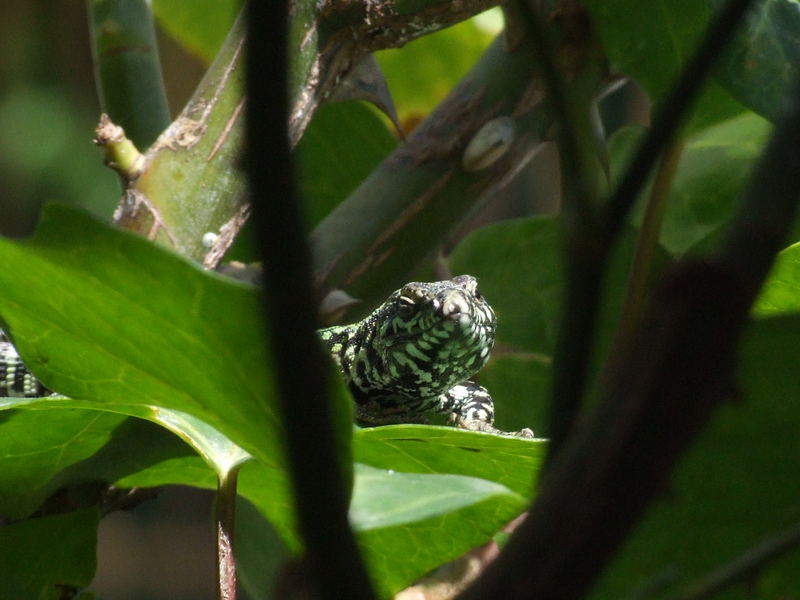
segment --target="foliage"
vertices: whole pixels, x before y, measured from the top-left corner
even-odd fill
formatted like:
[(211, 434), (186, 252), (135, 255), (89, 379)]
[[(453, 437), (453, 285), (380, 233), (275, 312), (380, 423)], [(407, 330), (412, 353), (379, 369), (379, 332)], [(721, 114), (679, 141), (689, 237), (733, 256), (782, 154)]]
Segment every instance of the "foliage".
[[(53, 205), (47, 208), (33, 237), (22, 240), (0, 239), (0, 321), (35, 374), (62, 396), (32, 399), (0, 399), (0, 515), (8, 524), (0, 528), (0, 563), (15, 576), (0, 578), (0, 598), (56, 597), (56, 584), (85, 589), (95, 568), (95, 538), (104, 483), (120, 488), (184, 485), (214, 489), (218, 481), (239, 470), (243, 540), (240, 581), (253, 597), (266, 597), (272, 582), (256, 573), (266, 547), (301, 553), (274, 380), (258, 288), (204, 270), (186, 258), (71, 208)], [(800, 243), (784, 250), (756, 306), (741, 354), (741, 402), (725, 408), (679, 468), (669, 497), (655, 505), (593, 593), (596, 598), (632, 596), (646, 588), (651, 597), (665, 597), (768, 536), (800, 520), (797, 477), (800, 459), (796, 430), (800, 381), (795, 375), (800, 327)], [(533, 501), (547, 443), (424, 425), (401, 425), (367, 429), (353, 428), (349, 396), (338, 382), (331, 389), (340, 460), (352, 479), (351, 521), (379, 596), (388, 597), (438, 566), (489, 540)], [(736, 38), (681, 134), (684, 149), (670, 187), (650, 279), (676, 260), (712, 250), (731, 221), (750, 172), (763, 149), (787, 83), (797, 71), (800, 5), (792, 0), (767, 0), (758, 6)], [(498, 349), (480, 377), (496, 398), (499, 427), (509, 430), (530, 426), (541, 436), (548, 434), (548, 395), (566, 277), (561, 238), (565, 225), (561, 215), (538, 215), (518, 201), (501, 222), (484, 213), (466, 236), (455, 229), (467, 214), (453, 219), (451, 231), (425, 231), (420, 255), (432, 256), (444, 246), (450, 272), (475, 274), (499, 318)], [(404, 149), (372, 106), (349, 101), (321, 106), (295, 150), (297, 180), (310, 230), (322, 223)], [(718, 2), (585, 1), (612, 71), (635, 78), (657, 108), (708, 26)], [(428, 37), (379, 58), (390, 86), (395, 86), (403, 120), (433, 110), (446, 72), (448, 88), (485, 47), (472, 22)], [(152, 8), (162, 27), (190, 50), (211, 62), (232, 24), (240, 2), (185, 3), (155, 0)], [(591, 374), (594, 387), (599, 384), (621, 315), (631, 262), (646, 212), (636, 209), (616, 249), (606, 281)], [(768, 566), (749, 590), (735, 589), (728, 597), (786, 598), (800, 589), (800, 558), (793, 556)], [(611, 185), (619, 179), (642, 135), (640, 124), (619, 128), (607, 141)], [(396, 285), (431, 268), (428, 259), (401, 266), (388, 275)], [(52, 515), (43, 509), (59, 490), (67, 490), (69, 511)], [(358, 222), (339, 234), (363, 245)], [(410, 74), (428, 73), (428, 85), (415, 90)], [(463, 205), (463, 198), (442, 197), (442, 210)], [(540, 125), (527, 121), (530, 148), (542, 141), (531, 133)], [(87, 208), (95, 208), (98, 199), (87, 193)], [(456, 192), (472, 192), (471, 179)]]

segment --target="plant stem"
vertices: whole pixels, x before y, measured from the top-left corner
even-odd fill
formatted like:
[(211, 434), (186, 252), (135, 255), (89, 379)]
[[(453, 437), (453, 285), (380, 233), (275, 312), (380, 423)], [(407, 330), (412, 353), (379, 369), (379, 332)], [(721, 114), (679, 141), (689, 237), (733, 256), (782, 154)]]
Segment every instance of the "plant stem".
[(101, 146), (105, 152), (105, 163), (116, 171), (126, 183), (132, 181), (141, 174), (145, 163), (145, 158), (126, 135), (123, 129), (112, 122), (104, 112), (96, 129), (94, 141), (96, 145)]
[(217, 600), (236, 600), (236, 590), (237, 584), (235, 559), (233, 548), (235, 525), (235, 513), (237, 489), (238, 466), (223, 475), (218, 475), (218, 485), (216, 497), (215, 516), (217, 540)]
[[(264, 266), (264, 300), (275, 366), (274, 370), (285, 431), (285, 444), (294, 488), (298, 525), (305, 544), (305, 563), (316, 598), (368, 600), (374, 597), (348, 518), (349, 490), (346, 485), (333, 423), (332, 404), (329, 400), (327, 383), (328, 365), (315, 331), (316, 307), (310, 276), (310, 257), (293, 181), (288, 136), (286, 0), (271, 2), (253, 2), (248, 5), (248, 32), (246, 80), (249, 106), (257, 106), (258, 110), (249, 111), (246, 120), (246, 163)], [(351, 435), (350, 424), (339, 430), (346, 436)]]
[(659, 240), (663, 218), (673, 180), (685, 145), (683, 140), (678, 140), (669, 146), (662, 157), (645, 207), (645, 211), (635, 250), (619, 324), (608, 355), (613, 356), (619, 348), (626, 343), (639, 323), (645, 300), (647, 284), (652, 272), (652, 263)]
[[(147, 236), (208, 268), (216, 266), (245, 222), (248, 209), (244, 178), (240, 171), (241, 148), (243, 139), (244, 88), (244, 25), (240, 17), (233, 26), (217, 56), (185, 107), (146, 153), (147, 169), (129, 188), (115, 215), (115, 222), (125, 228)], [(203, 241), (207, 232), (215, 235), (210, 247)]]
[[(437, 108), (371, 175), (322, 221), (312, 233), (315, 277), (324, 289), (343, 289), (363, 302), (348, 311), (344, 319), (357, 318), (402, 283), (411, 271), (434, 251), (444, 235), (458, 228), (464, 216), (473, 213), (489, 196), (484, 192), (515, 173), (549, 137), (553, 129), (553, 110), (531, 56), (536, 53), (529, 35), (509, 49), (501, 35), (487, 50), (470, 72)], [(606, 84), (599, 57), (591, 44), (568, 38), (560, 29), (556, 53), (569, 53), (574, 59), (563, 72), (567, 96), (583, 94), (588, 89), (598, 94)], [(506, 153), (492, 165), (480, 171), (466, 171), (461, 167), (465, 149), (478, 130), (493, 118), (513, 116), (516, 134)], [(570, 14), (556, 24), (566, 29), (573, 25)], [(549, 2), (551, 12), (556, 13), (563, 2)]]
[(165, 94), (150, 4), (147, 0), (87, 0), (98, 91), (103, 111), (115, 122), (123, 127), (134, 144), (140, 148), (147, 148), (170, 122), (170, 116)]
[(707, 77), (716, 60), (735, 32), (738, 25), (754, 0), (730, 0), (713, 20), (688, 64), (666, 98), (662, 101), (646, 136), (609, 201), (606, 220), (605, 241), (610, 244), (615, 239), (623, 225), (626, 217), (648, 177), (652, 166), (672, 139), (678, 135), (679, 126), (698, 96)]

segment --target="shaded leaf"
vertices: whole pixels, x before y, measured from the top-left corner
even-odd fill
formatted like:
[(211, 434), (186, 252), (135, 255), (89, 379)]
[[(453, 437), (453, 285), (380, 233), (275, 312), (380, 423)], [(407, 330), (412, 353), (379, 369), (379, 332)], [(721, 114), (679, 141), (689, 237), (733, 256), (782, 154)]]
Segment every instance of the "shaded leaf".
[(3, 575), (0, 579), (0, 597), (9, 599), (24, 599), (57, 600), (63, 597), (56, 586), (63, 585), (84, 588), (91, 582), (95, 572), (96, 532), (99, 520), (98, 512), (92, 509), (27, 520), (0, 527), (0, 563)]
[(40, 505), (43, 500), (55, 490), (53, 483), (61, 471), (91, 456), (108, 442), (117, 426), (126, 418), (122, 416), (106, 413), (66, 409), (54, 411), (44, 410), (0, 411), (0, 517), (18, 519), (27, 516)]
[[(717, 80), (738, 100), (764, 117), (772, 119), (778, 116), (785, 101), (790, 83), (800, 75), (800, 4), (795, 0), (766, 0), (755, 4), (746, 17), (744, 26), (735, 37), (730, 47), (724, 55), (717, 73)], [(722, 6), (722, 1), (713, 0), (714, 6)]]
[(480, 373), (479, 382), (490, 391), (495, 405), (495, 426), (504, 431), (516, 431), (528, 426), (540, 438), (548, 437), (549, 390), (551, 370), (551, 362), (549, 357), (513, 353), (503, 354), (495, 350), (495, 355)]
[[(612, 71), (630, 76), (643, 86), (656, 105), (661, 101), (687, 63), (709, 24), (712, 12), (707, 2), (692, 0), (641, 2), (633, 0), (588, 0), (585, 4), (600, 35), (605, 50), (611, 62)], [(694, 112), (693, 123), (697, 126), (705, 126), (740, 113), (744, 108), (718, 85), (711, 81), (701, 95)]]
[[(790, 316), (755, 320), (742, 345), (740, 377), (742, 401), (725, 406), (679, 466), (668, 494), (652, 508), (606, 574), (592, 597), (599, 599), (624, 597), (639, 585), (661, 579), (676, 589), (712, 569), (729, 562), (768, 536), (773, 535), (800, 521), (799, 495), (800, 445), (796, 424), (800, 421), (800, 383), (796, 366), (799, 360), (800, 316)], [(795, 552), (767, 566), (745, 584), (728, 590), (721, 596), (728, 600), (777, 600), (790, 597), (800, 588), (800, 553)]]
[(351, 510), (351, 518), (359, 532), (359, 543), (366, 552), (365, 557), (380, 596), (387, 596), (405, 587), (430, 570), (489, 540), (501, 525), (511, 520), (524, 510), (527, 502), (501, 485), (480, 479), (455, 475), (426, 475), (382, 470), (359, 465)]
[[(698, 131), (687, 140), (668, 198), (659, 242), (672, 256), (679, 257), (691, 251), (703, 251), (713, 244), (726, 229), (741, 196), (742, 191), (749, 178), (750, 170), (760, 155), (771, 128), (769, 123), (755, 114), (749, 112)], [(642, 132), (640, 128), (628, 127), (615, 132), (609, 144), (613, 177), (619, 177), (640, 140)], [(638, 202), (631, 221), (639, 227), (643, 218), (644, 202)]]
[(365, 106), (355, 102), (324, 105), (318, 110), (305, 134), (296, 147), (294, 155), (297, 161), (298, 185), (303, 197), (309, 227), (315, 226), (336, 206), (349, 195), (396, 146), (397, 142), (377, 115)]

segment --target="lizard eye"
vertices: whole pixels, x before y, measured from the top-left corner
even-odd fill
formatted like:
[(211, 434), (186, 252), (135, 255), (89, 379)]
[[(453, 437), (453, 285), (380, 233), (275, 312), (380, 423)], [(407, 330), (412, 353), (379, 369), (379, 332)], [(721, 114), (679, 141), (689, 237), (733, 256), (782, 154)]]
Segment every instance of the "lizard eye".
[(400, 315), (405, 317), (410, 316), (414, 313), (415, 309), (415, 303), (413, 299), (406, 296), (401, 295), (398, 299), (398, 311)]

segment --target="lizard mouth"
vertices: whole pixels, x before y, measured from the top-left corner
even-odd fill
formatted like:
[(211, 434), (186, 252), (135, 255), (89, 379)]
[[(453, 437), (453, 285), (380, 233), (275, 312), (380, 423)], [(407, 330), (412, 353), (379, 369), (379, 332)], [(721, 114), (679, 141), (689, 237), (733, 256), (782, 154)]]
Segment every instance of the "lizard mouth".
[(469, 326), (472, 321), (472, 316), (469, 303), (461, 294), (451, 293), (441, 300), (439, 305), (440, 307), (438, 311), (444, 319), (454, 322), (463, 327)]

